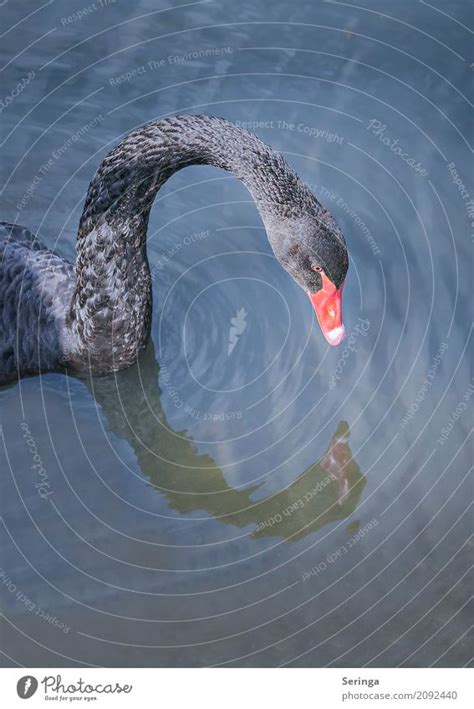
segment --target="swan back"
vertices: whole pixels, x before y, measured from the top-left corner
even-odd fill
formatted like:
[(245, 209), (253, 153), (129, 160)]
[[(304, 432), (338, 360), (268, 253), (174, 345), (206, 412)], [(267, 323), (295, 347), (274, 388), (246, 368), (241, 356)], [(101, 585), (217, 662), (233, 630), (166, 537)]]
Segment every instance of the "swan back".
[(58, 368), (64, 355), (64, 338), (66, 307), (70, 301), (74, 283), (74, 270), (71, 264), (49, 250), (26, 228), (0, 221), (0, 382), (8, 381), (22, 373), (44, 371)]

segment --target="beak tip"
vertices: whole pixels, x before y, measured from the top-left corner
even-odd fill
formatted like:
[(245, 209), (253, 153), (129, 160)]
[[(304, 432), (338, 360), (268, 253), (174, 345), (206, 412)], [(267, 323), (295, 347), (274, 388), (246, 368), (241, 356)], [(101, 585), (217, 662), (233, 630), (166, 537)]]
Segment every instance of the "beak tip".
[(343, 340), (345, 336), (345, 328), (343, 324), (331, 330), (329, 330), (323, 333), (326, 340), (331, 346), (336, 346), (340, 344)]

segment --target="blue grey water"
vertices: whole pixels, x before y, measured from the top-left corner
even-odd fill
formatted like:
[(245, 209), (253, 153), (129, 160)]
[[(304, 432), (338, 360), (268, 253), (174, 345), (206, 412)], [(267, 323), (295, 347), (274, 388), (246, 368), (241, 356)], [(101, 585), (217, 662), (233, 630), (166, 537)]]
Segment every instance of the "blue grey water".
[(228, 173), (198, 165), (176, 174), (159, 193), (151, 215), (148, 246), (154, 282), (153, 341), (136, 366), (117, 375), (88, 382), (58, 374), (27, 378), (0, 391), (2, 663), (6, 666), (465, 666), (472, 658), (469, 628), (470, 444), (472, 382), (467, 348), (472, 327), (470, 254), (474, 191), (468, 164), (472, 134), (469, 94), (472, 66), (469, 2), (362, 0), (358, 2), (232, 0), (180, 3), (171, 0), (36, 2), (1, 2), (1, 218), (27, 226), (68, 259), (74, 259), (75, 234), (87, 186), (102, 157), (128, 131), (145, 122), (179, 112), (217, 114), (246, 125), (283, 154), (339, 221), (348, 242), (351, 263), (343, 297), (347, 339), (338, 349), (326, 346), (307, 298), (274, 259), (256, 209), (244, 187)]

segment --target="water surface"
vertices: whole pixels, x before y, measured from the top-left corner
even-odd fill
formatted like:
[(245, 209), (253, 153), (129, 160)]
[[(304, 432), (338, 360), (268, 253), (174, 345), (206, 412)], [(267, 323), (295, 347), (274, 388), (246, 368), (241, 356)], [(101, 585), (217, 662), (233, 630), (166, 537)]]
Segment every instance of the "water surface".
[(44, 4), (8, 2), (2, 6), (2, 113), (2, 218), (30, 227), (51, 247), (73, 260), (76, 229), (87, 185), (102, 157), (126, 132), (147, 121), (178, 112), (217, 114), (249, 127), (283, 154), (339, 221), (349, 245), (351, 264), (345, 288), (346, 342), (338, 349), (326, 346), (307, 298), (274, 259), (258, 214), (245, 188), (229, 174), (207, 167), (191, 167), (174, 176), (159, 193), (151, 217), (148, 245), (154, 284), (153, 340), (134, 368), (90, 382), (57, 374), (29, 378), (0, 391), (1, 423), (3, 665), (40, 666), (281, 666), (463, 666), (469, 661), (468, 570), (471, 381), (467, 350), (470, 332), (468, 233), (474, 213), (466, 159), (469, 152), (468, 83), (471, 76), (467, 3), (365, 3), (229, 1), (204, 3), (98, 2), (86, 6), (77, 0)]

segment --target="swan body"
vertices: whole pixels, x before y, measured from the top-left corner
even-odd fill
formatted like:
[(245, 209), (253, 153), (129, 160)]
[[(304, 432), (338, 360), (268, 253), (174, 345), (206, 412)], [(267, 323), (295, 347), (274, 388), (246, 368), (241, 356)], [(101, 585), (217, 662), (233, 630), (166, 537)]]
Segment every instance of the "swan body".
[(316, 199), (281, 156), (253, 135), (218, 117), (184, 115), (167, 118), (145, 125), (126, 136), (105, 158), (89, 186), (78, 230), (76, 264), (71, 264), (47, 248), (28, 230), (18, 225), (0, 223), (0, 383), (25, 374), (64, 369), (101, 375), (131, 366), (147, 343), (150, 333), (152, 302), (152, 286), (146, 251), (146, 239), (149, 213), (158, 190), (174, 172), (190, 164), (213, 165), (230, 171), (245, 184), (254, 198), (276, 258), (311, 298), (327, 340), (334, 345), (341, 334), (340, 296), (348, 265), (345, 242), (333, 218)]

